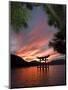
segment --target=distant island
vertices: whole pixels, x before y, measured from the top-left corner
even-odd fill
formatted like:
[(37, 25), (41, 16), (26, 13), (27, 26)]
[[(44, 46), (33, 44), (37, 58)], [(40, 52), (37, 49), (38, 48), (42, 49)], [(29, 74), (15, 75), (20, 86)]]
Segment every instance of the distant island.
[[(36, 66), (40, 65), (40, 62), (36, 61), (36, 60), (29, 62), (26, 61), (20, 57), (16, 55), (10, 54), (10, 64), (11, 68), (19, 67), (23, 67)], [(60, 60), (55, 60), (48, 63), (50, 65), (59, 65), (66, 64), (66, 61), (63, 59), (58, 59)], [(42, 62), (41, 64), (43, 64)]]

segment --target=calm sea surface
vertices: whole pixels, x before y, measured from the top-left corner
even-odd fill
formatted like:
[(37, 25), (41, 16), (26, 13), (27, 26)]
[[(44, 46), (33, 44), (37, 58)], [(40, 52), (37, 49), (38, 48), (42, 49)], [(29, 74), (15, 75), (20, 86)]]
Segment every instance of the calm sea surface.
[(36, 67), (37, 66), (34, 67), (20, 68), (15, 69), (11, 70), (11, 87), (13, 88), (22, 87), (26, 87), (39, 86), (43, 86), (58, 85), (65, 85), (65, 65), (50, 65), (49, 68), (50, 69), (42, 68), (41, 69)]

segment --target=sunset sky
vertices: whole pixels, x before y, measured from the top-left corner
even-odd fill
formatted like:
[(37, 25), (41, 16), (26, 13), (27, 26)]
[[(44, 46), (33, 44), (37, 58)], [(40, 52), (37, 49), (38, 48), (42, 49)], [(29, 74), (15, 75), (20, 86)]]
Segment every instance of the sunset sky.
[(37, 57), (44, 56), (49, 55), (47, 54), (52, 55), (49, 57), (49, 61), (60, 58), (61, 58), (65, 57), (55, 51), (53, 51), (53, 48), (49, 48), (48, 46), (49, 40), (50, 42), (53, 37), (55, 32), (56, 33), (58, 29), (53, 26), (49, 26), (47, 20), (48, 22), (48, 17), (45, 11), (43, 9), (41, 4), (40, 6), (34, 7), (32, 11), (31, 10), (31, 15), (28, 21), (28, 28), (24, 29), (26, 28), (22, 29), (21, 27), (21, 31), (18, 33), (17, 33), (12, 30), (10, 30), (10, 53), (15, 54), (21, 57), (25, 60), (27, 61), (38, 60)]

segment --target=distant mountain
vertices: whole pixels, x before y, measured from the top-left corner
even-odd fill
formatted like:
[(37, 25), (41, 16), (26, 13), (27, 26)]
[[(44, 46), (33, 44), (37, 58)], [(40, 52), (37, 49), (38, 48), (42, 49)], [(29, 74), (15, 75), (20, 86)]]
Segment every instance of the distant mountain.
[(40, 63), (38, 61), (34, 60), (29, 63)]
[(40, 64), (39, 62), (35, 60), (30, 62), (25, 61), (25, 60), (20, 57), (16, 55), (11, 54), (10, 57), (10, 62), (11, 68), (20, 67), (25, 67), (32, 66), (36, 66)]
[(25, 60), (18, 56), (12, 54), (11, 53), (10, 58), (11, 67), (18, 67), (25, 66), (27, 63)]
[(63, 59), (58, 59), (60, 60), (55, 60), (48, 63), (51, 65), (57, 65), (66, 64), (66, 61)]
[(32, 61), (28, 63), (32, 64), (30, 65), (35, 65), (35, 66), (40, 64), (41, 63), (35, 60)]

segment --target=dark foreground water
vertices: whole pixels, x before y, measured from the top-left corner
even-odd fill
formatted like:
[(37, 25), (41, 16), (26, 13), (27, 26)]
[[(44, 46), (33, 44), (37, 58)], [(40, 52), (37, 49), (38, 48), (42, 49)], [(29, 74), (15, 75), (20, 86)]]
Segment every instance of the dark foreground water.
[(50, 69), (42, 68), (41, 69), (36, 67), (37, 66), (33, 67), (21, 68), (19, 68), (11, 70), (11, 88), (16, 88), (25, 87), (40, 86), (48, 86), (55, 85), (53, 86), (58, 85), (65, 85), (65, 65), (50, 65), (49, 68)]

